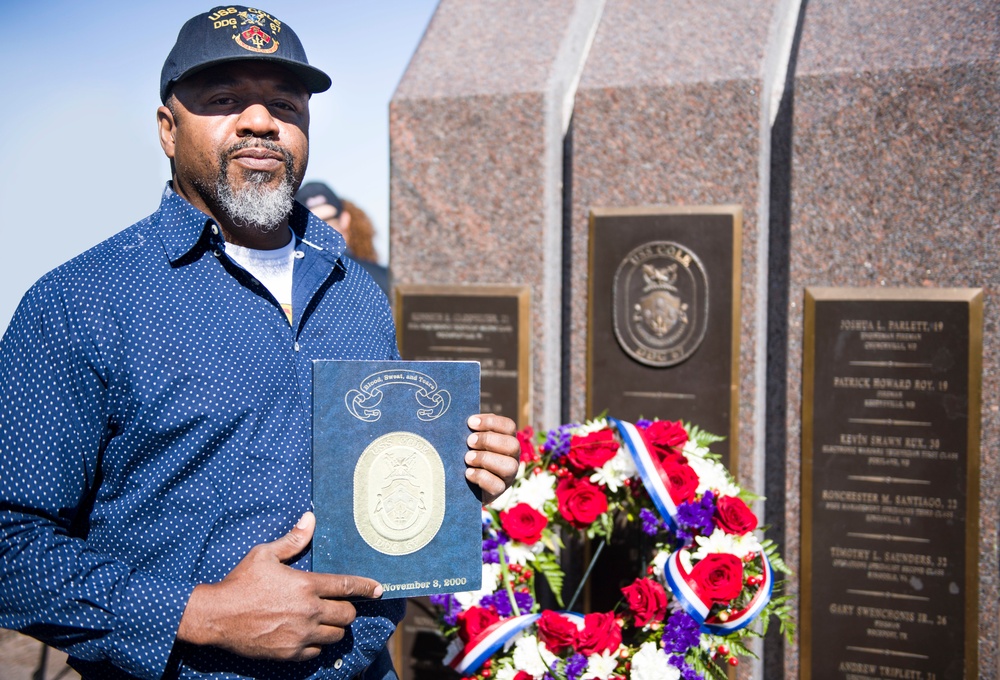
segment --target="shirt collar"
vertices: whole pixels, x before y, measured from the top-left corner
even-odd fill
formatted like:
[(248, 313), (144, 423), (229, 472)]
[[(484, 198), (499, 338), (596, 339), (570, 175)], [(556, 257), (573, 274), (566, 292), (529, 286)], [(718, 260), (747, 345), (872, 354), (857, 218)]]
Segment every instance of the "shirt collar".
[[(170, 264), (176, 264), (199, 246), (206, 248), (214, 242), (223, 243), (221, 234), (213, 235), (209, 226), (214, 222), (210, 216), (196, 208), (173, 190), (172, 184), (168, 181), (165, 187), (158, 212), (158, 231)], [(289, 225), (297, 240), (334, 264), (346, 254), (346, 243), (342, 235), (299, 203), (295, 201)]]

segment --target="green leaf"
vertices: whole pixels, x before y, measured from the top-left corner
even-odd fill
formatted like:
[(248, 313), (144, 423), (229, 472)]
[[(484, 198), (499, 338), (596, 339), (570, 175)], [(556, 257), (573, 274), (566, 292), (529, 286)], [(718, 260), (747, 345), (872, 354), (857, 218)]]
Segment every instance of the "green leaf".
[(549, 553), (543, 553), (538, 555), (534, 563), (535, 570), (544, 576), (556, 600), (560, 607), (564, 606), (562, 598), (562, 590), (565, 576), (555, 556)]
[(764, 539), (761, 543), (762, 548), (770, 563), (773, 570), (788, 575), (792, 574), (791, 569), (785, 564), (778, 551), (778, 546), (770, 539)]
[(711, 444), (724, 441), (726, 437), (710, 433), (703, 430), (696, 425), (685, 423), (683, 425), (688, 434), (690, 440), (700, 447), (709, 448)]

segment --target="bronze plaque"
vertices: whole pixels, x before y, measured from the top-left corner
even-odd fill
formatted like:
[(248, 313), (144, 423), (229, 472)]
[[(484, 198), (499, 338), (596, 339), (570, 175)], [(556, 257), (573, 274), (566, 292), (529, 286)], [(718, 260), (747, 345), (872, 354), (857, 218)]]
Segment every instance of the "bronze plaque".
[(982, 335), (982, 292), (978, 289), (850, 289), (810, 288), (806, 290), (804, 342), (802, 431), (802, 559), (801, 630), (802, 677), (821, 679), (913, 678), (922, 680), (969, 679), (977, 677), (978, 516)]
[(452, 286), (400, 285), (395, 287), (395, 310), (399, 350), (404, 360), (476, 360), (481, 364), (481, 408), (484, 413), (492, 412), (510, 417), (521, 427), (527, 426), (531, 419), (530, 388), (530, 289), (526, 286)]
[(737, 206), (696, 207), (686, 208), (653, 206), (621, 209), (592, 209), (590, 217), (590, 249), (587, 375), (587, 416), (593, 417), (605, 411), (620, 419), (657, 418), (690, 422), (728, 438), (713, 447), (731, 469), (735, 469), (737, 423), (740, 277), (742, 210)]

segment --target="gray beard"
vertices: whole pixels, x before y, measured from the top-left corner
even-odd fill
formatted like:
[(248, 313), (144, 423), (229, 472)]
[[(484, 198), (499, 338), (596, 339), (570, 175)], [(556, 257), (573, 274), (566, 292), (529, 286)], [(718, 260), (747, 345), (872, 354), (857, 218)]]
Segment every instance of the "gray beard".
[[(220, 208), (236, 226), (254, 229), (263, 233), (269, 233), (278, 229), (290, 214), (294, 203), (294, 192), (295, 180), (293, 170), (294, 160), (290, 153), (268, 140), (258, 139), (247, 139), (220, 153), (220, 171), (216, 182), (215, 193)], [(273, 178), (270, 173), (259, 171), (242, 171), (244, 183), (240, 189), (234, 189), (228, 174), (229, 158), (236, 151), (254, 146), (264, 147), (284, 154), (285, 171), (281, 183), (273, 189), (265, 184)]]

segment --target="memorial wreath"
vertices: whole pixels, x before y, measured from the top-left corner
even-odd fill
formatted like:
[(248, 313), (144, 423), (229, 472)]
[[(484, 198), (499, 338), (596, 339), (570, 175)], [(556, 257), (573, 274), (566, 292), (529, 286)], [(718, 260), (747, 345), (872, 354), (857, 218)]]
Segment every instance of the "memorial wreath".
[[(747, 504), (758, 498), (739, 487), (709, 447), (721, 438), (680, 422), (641, 420), (633, 424), (607, 417), (580, 425), (564, 425), (536, 438), (530, 428), (519, 433), (522, 466), (511, 489), (483, 511), (483, 583), (480, 591), (432, 596), (439, 613), (439, 626), (450, 643), (444, 663), (464, 677), (503, 680), (573, 680), (726, 678), (725, 665), (737, 666), (739, 656), (751, 655), (746, 638), (765, 634), (772, 615), (789, 638), (793, 630), (789, 599), (780, 595), (774, 572), (789, 573), (772, 542), (758, 538), (758, 520)], [(616, 527), (628, 522), (640, 526), (652, 547), (633, 583), (621, 589), (623, 598), (612, 611), (580, 614), (571, 612), (580, 588), (567, 607), (562, 599), (564, 576), (559, 559), (563, 536), (573, 531), (598, 543), (595, 560)], [(540, 609), (536, 587), (537, 576), (543, 576), (561, 610)]]

